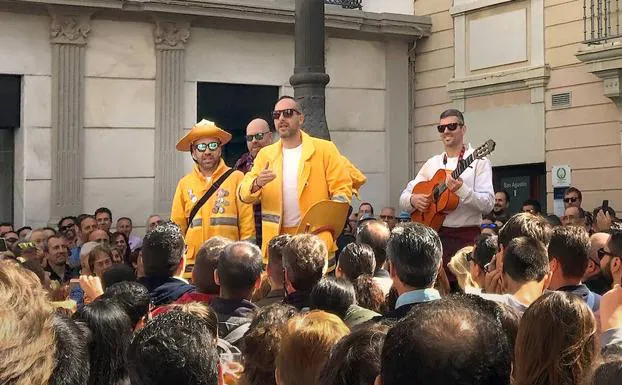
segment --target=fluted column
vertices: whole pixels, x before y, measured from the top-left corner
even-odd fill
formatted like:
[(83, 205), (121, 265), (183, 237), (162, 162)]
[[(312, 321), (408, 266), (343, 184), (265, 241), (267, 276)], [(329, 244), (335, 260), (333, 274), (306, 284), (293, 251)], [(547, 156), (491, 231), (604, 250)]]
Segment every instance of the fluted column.
[(155, 212), (164, 215), (169, 214), (172, 200), (178, 180), (183, 173), (183, 154), (174, 149), (176, 144), (183, 134), (184, 130), (184, 92), (185, 70), (185, 44), (188, 40), (190, 35), (190, 23), (186, 21), (174, 20), (166, 20), (157, 18), (155, 22), (156, 68), (155, 170), (155, 185), (154, 194)]
[(70, 8), (60, 8), (52, 7), (50, 11), (52, 18), (50, 37), (52, 46), (52, 202), (51, 212), (52, 222), (66, 215), (77, 215), (82, 213), (83, 195), (82, 181), (83, 173), (83, 159), (84, 93), (85, 48), (90, 27), (90, 14)]

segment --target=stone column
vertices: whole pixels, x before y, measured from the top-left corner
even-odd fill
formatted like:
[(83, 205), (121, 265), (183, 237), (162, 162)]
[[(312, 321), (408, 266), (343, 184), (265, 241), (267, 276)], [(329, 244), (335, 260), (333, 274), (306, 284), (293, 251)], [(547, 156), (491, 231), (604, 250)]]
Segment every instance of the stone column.
[(161, 215), (167, 216), (170, 212), (172, 199), (179, 179), (183, 174), (183, 154), (175, 150), (175, 145), (184, 133), (184, 92), (185, 70), (185, 44), (188, 40), (190, 35), (190, 23), (186, 21), (156, 18), (155, 23), (156, 69), (155, 165), (155, 187), (154, 191), (155, 211)]
[(50, 38), (52, 46), (52, 159), (52, 195), (51, 220), (56, 221), (65, 215), (77, 215), (82, 213), (83, 197), (83, 153), (84, 99), (85, 48), (90, 27), (90, 13), (71, 8), (51, 7), (50, 11), (52, 18)]

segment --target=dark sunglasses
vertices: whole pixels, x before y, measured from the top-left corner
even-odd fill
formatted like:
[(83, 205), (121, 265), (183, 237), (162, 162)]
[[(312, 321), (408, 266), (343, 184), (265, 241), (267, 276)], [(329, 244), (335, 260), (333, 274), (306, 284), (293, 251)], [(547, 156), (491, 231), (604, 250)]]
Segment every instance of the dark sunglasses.
[(613, 258), (616, 257), (620, 257), (607, 251), (603, 249), (605, 248), (600, 248), (597, 252), (597, 255), (600, 261), (601, 260), (607, 255)]
[(75, 224), (72, 224), (68, 225), (59, 227), (59, 232), (66, 232), (64, 231), (71, 229), (74, 225), (75, 227)]
[(392, 220), (396, 218), (394, 216), (386, 215), (380, 215), (380, 219), (385, 220)]
[(261, 132), (263, 133), (259, 133), (252, 135), (246, 135), (245, 137), (247, 142), (252, 142), (253, 139), (259, 141), (263, 140), (265, 135), (269, 133), (270, 132)]
[(200, 143), (195, 146), (196, 150), (202, 153), (204, 152), (208, 149), (211, 151), (216, 151), (220, 145), (220, 143), (218, 142), (211, 142), (207, 143)]
[(448, 124), (442, 125), (438, 125), (437, 128), (439, 133), (444, 133), (445, 131), (445, 129), (448, 129), (450, 131), (455, 131), (457, 128), (462, 126), (462, 124), (460, 123), (450, 123)]
[(497, 224), (495, 223), (486, 224), (482, 223), (481, 226), (482, 229), (497, 229)]
[(576, 197), (571, 197), (567, 198), (564, 198), (564, 202), (567, 203), (571, 203), (571, 202), (573, 203), (577, 201), (579, 199)]
[(295, 109), (286, 109), (282, 110), (276, 110), (272, 112), (272, 116), (274, 120), (276, 120), (280, 118), (281, 114), (286, 118), (290, 118), (296, 113), (300, 114), (300, 112)]

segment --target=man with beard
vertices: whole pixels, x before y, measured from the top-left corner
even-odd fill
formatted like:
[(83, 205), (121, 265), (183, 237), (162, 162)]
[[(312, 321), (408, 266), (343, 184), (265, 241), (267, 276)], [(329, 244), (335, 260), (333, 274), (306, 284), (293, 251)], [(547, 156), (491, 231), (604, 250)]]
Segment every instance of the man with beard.
[(598, 256), (600, 260), (600, 266), (604, 277), (609, 285), (607, 290), (611, 289), (614, 285), (618, 284), (618, 285), (622, 284), (622, 231), (618, 230), (614, 230), (608, 240), (604, 247), (598, 250)]
[(58, 229), (59, 231), (67, 241), (67, 246), (69, 250), (69, 256), (67, 260), (67, 263), (70, 267), (75, 268), (80, 266), (80, 248), (78, 234), (78, 230), (77, 219), (72, 216), (68, 216), (61, 219), (58, 224)]
[(604, 276), (600, 266), (600, 261), (598, 253), (599, 250), (605, 247), (609, 239), (610, 235), (602, 232), (598, 232), (593, 234), (590, 238), (590, 247), (588, 251), (588, 265), (582, 280), (588, 288), (593, 292), (602, 295), (610, 289), (611, 284)]
[(255, 243), (255, 230), (252, 206), (246, 204), (238, 199), (236, 192), (244, 174), (227, 166), (222, 158), (222, 147), (231, 140), (231, 134), (217, 127), (213, 122), (202, 120), (193, 127), (176, 145), (176, 150), (190, 153), (195, 164), (193, 170), (179, 181), (173, 200), (171, 218), (181, 229), (187, 244), (185, 278), (191, 278), (196, 253), (205, 241), (215, 236), (221, 236), (235, 241), (244, 240)]
[(495, 201), (493, 209), (492, 214), (495, 220), (499, 220), (506, 221), (508, 218), (508, 211), (510, 203), (510, 197), (508, 191), (502, 190), (495, 193)]

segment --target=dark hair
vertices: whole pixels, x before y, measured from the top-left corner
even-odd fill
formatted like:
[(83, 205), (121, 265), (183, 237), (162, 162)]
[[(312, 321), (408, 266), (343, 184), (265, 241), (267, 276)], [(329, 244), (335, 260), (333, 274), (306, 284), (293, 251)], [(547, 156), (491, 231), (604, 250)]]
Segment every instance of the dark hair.
[(373, 385), (376, 377), (380, 372), (381, 351), (389, 326), (378, 324), (372, 324), (367, 327), (352, 331), (350, 334), (344, 337), (332, 348), (330, 356), (325, 362), (323, 367), (320, 372), (318, 384), (327, 385)]
[(159, 225), (145, 235), (142, 247), (144, 271), (147, 277), (153, 277), (164, 278), (173, 276), (177, 270), (182, 260), (185, 245), (183, 236), (179, 227), (170, 220)]
[(595, 369), (590, 385), (618, 385), (622, 376), (622, 355), (613, 355), (607, 357), (605, 361), (603, 362)]
[(284, 327), (291, 318), (297, 314), (297, 310), (293, 306), (281, 304), (273, 304), (257, 310), (247, 332), (244, 336), (241, 343), (241, 350), (244, 356), (244, 371), (240, 380), (240, 385), (275, 385), (275, 363), (280, 347), (281, 340), (284, 332)]
[(92, 339), (89, 344), (90, 370), (89, 385), (103, 385), (118, 384), (127, 379), (127, 365), (126, 361), (127, 351), (132, 335), (131, 319), (117, 303), (106, 299), (97, 299), (91, 303), (85, 306), (74, 315), (74, 319), (85, 323), (91, 331)]
[(613, 229), (615, 230), (611, 230), (609, 239), (607, 245), (613, 255), (617, 256), (618, 258), (622, 259), (622, 230)]
[(353, 285), (348, 281), (344, 279), (337, 279), (330, 277), (325, 277), (317, 283), (311, 292), (309, 300), (311, 310), (322, 310), (337, 315), (343, 320), (350, 306), (356, 303), (356, 298)]
[(87, 219), (92, 219), (96, 221), (96, 220), (95, 216), (86, 214), (84, 214), (80, 216), (78, 220), (80, 220), (79, 221), (78, 225), (81, 230), (82, 227), (82, 223)]
[(221, 253), (227, 245), (233, 242), (226, 238), (215, 236), (204, 242), (198, 250), (195, 256), (195, 262), (192, 276), (198, 291), (205, 294), (219, 294), (220, 288), (215, 282), (214, 277), (214, 272), (217, 268)]
[(506, 274), (517, 283), (524, 283), (532, 281), (540, 282), (546, 275), (549, 271), (549, 262), (546, 248), (541, 242), (535, 239), (523, 236), (512, 240), (507, 247), (503, 261), (503, 273)]
[(497, 193), (501, 193), (504, 194), (507, 202), (510, 202), (510, 194), (505, 190), (500, 190), (495, 192)]
[(174, 309), (156, 317), (143, 328), (135, 337), (128, 351), (129, 372), (132, 385), (166, 385), (170, 384), (185, 385), (218, 385), (219, 381), (218, 363), (219, 359), (217, 348), (207, 321), (193, 314)]
[(19, 237), (19, 233), (24, 230), (32, 230), (32, 227), (28, 226), (24, 226), (16, 230), (16, 232), (18, 235)]
[(109, 208), (103, 207), (101, 207), (97, 209), (94, 214), (95, 218), (98, 214), (104, 213), (107, 213), (110, 219), (112, 220), (112, 213)]
[(115, 242), (116, 244), (116, 238), (121, 235), (124, 239), (127, 247), (126, 246), (125, 254), (122, 256), (125, 264), (126, 264), (131, 267), (131, 248), (129, 243), (129, 239), (124, 233), (118, 232), (114, 232), (110, 237), (111, 243), (112, 243), (111, 247), (116, 247)]
[(540, 214), (542, 210), (540, 202), (537, 200), (531, 199), (529, 199), (524, 201), (521, 207), (529, 206), (533, 206), (534, 210), (535, 210), (536, 214)]
[(21, 263), (21, 266), (30, 271), (34, 273), (40, 281), (42, 285), (45, 283), (45, 272), (38, 258), (32, 258), (28, 259)]
[(373, 275), (375, 271), (375, 267), (376, 263), (373, 250), (369, 245), (361, 243), (349, 243), (342, 251), (339, 258), (338, 266), (339, 268), (347, 279), (352, 282), (356, 280), (359, 276), (364, 274)]
[(100, 244), (99, 244), (93, 248), (89, 253), (88, 263), (90, 271), (94, 274), (95, 270), (94, 270), (97, 257), (100, 253), (104, 253), (108, 255), (112, 262), (112, 251), (110, 247), (106, 245)]
[(552, 227), (561, 226), (562, 224), (561, 220), (560, 219), (557, 215), (553, 214), (550, 214), (545, 217), (547, 221)]
[(272, 274), (271, 279), (279, 283), (282, 283), (284, 277), (283, 270), (283, 252), (284, 248), (291, 239), (291, 236), (287, 234), (283, 234), (275, 237), (270, 240), (268, 244), (268, 263), (270, 270)]
[(555, 228), (548, 247), (548, 254), (550, 260), (554, 258), (560, 263), (564, 278), (582, 278), (588, 265), (588, 251), (590, 244), (590, 236), (584, 228), (577, 226), (565, 226)]
[(463, 114), (459, 110), (455, 109), (448, 109), (441, 113), (440, 118), (441, 120), (450, 117), (454, 117), (458, 118), (459, 122), (463, 125), (465, 121)]
[(477, 236), (474, 243), (475, 248), (472, 253), (472, 259), (479, 267), (483, 269), (485, 265), (489, 263), (498, 251), (498, 238), (496, 235), (488, 234), (484, 233)]
[(262, 270), (262, 259), (261, 250), (255, 245), (251, 243), (242, 241), (233, 243), (225, 247), (220, 256), (217, 266), (217, 272), (220, 282), (221, 292), (225, 291), (230, 295), (238, 296), (243, 298), (249, 295), (260, 277)]
[(448, 297), (421, 304), (404, 319), (396, 324), (387, 334), (382, 351), (381, 364), (381, 376), (384, 385), (403, 385), (417, 383), (444, 385), (464, 384), (491, 385), (509, 384), (511, 371), (510, 350), (502, 329), (487, 313), (456, 297)]
[(59, 231), (63, 222), (67, 220), (72, 220), (74, 224), (78, 225), (77, 224), (77, 220), (76, 217), (72, 216), (64, 216), (66, 217), (62, 217), (58, 223), (58, 225)]
[(381, 314), (385, 313), (386, 308), (385, 303), (385, 297), (383, 292), (376, 281), (375, 281), (371, 275), (360, 275), (353, 283), (356, 296), (357, 304), (362, 307), (376, 312)]
[(113, 264), (109, 269), (104, 272), (102, 282), (104, 289), (114, 285), (121, 282), (131, 282), (137, 280), (133, 269), (127, 265), (121, 264)]
[(573, 193), (573, 192), (577, 194), (580, 201), (582, 201), (582, 194), (580, 190), (574, 187), (568, 187), (564, 192), (564, 196), (568, 195), (569, 193)]
[(543, 217), (527, 213), (518, 213), (510, 218), (499, 231), (498, 240), (499, 245), (506, 247), (512, 239), (523, 236), (538, 240), (547, 246), (550, 241), (552, 233), (552, 229), (548, 222)]
[(56, 348), (55, 357), (55, 367), (49, 383), (51, 385), (83, 385), (88, 383), (90, 371), (89, 352), (89, 341), (91, 337), (90, 331), (84, 324), (76, 322), (62, 314), (56, 312), (52, 319), (55, 338), (55, 344)]
[(387, 245), (391, 232), (387, 225), (384, 222), (375, 220), (370, 220), (363, 223), (357, 228), (356, 242), (369, 245), (373, 250), (376, 262), (376, 271), (382, 268), (387, 258)]
[(370, 206), (370, 212), (373, 217), (374, 214), (374, 210), (372, 204), (368, 202), (361, 202), (359, 206), (359, 212), (361, 208), (361, 207), (366, 205), (369, 206)]
[(126, 281), (116, 283), (107, 287), (101, 298), (108, 298), (120, 305), (129, 317), (132, 324), (132, 329), (135, 329), (139, 321), (148, 314), (151, 301), (147, 288), (138, 282)]
[(116, 223), (118, 223), (123, 220), (125, 220), (129, 221), (130, 225), (133, 225), (132, 219), (128, 217), (121, 217), (117, 219)]
[(387, 246), (387, 252), (391, 265), (401, 282), (411, 287), (420, 289), (432, 287), (437, 277), (442, 258), (442, 247), (440, 239), (436, 231), (424, 225), (417, 223), (405, 223), (395, 227), (391, 233)]

